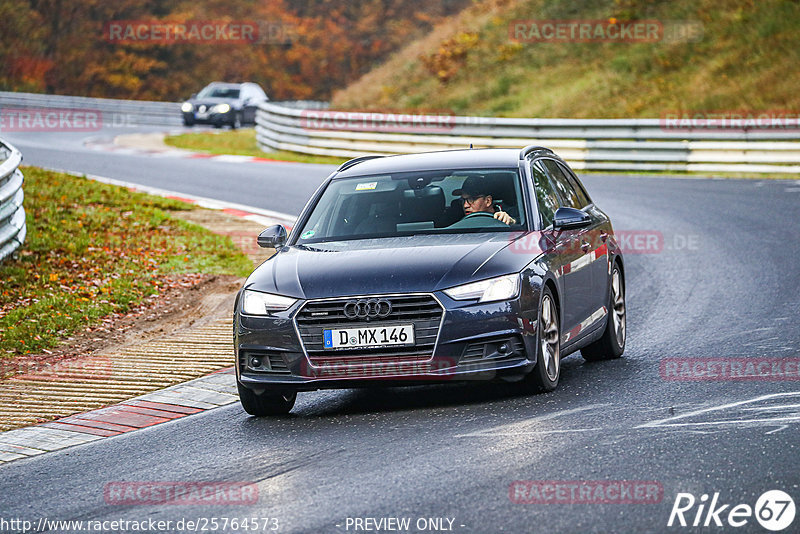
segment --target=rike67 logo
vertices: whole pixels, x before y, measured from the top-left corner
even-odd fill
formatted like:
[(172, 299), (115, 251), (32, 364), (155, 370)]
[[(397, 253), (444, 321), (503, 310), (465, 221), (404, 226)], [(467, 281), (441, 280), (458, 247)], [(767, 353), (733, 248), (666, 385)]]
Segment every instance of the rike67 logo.
[(721, 503), (719, 499), (719, 492), (715, 492), (709, 502), (709, 495), (704, 494), (698, 499), (690, 493), (678, 493), (670, 514), (667, 526), (716, 527), (738, 528), (750, 524), (753, 517), (765, 529), (775, 532), (784, 531), (793, 523), (796, 511), (795, 504), (791, 496), (780, 490), (770, 490), (762, 494), (756, 501), (754, 507), (744, 503), (734, 505)]

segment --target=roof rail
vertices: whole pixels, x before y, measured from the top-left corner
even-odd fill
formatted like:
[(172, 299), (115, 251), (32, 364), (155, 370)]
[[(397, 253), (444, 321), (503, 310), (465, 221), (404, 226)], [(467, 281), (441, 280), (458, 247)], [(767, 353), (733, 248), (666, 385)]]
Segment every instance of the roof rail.
[(364, 161), (372, 159), (381, 158), (385, 156), (379, 155), (368, 155), (366, 156), (361, 156), (347, 161), (342, 164), (337, 170), (337, 172), (340, 172), (356, 165)]
[(550, 149), (545, 147), (534, 145), (529, 145), (525, 147), (520, 151), (520, 160), (524, 160), (526, 156), (532, 152), (537, 151), (542, 151), (550, 153), (554, 152)]

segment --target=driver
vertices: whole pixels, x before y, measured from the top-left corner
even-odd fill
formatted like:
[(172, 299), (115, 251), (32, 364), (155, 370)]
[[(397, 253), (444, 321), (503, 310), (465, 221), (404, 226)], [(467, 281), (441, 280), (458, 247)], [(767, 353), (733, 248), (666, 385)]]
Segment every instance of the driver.
[(515, 224), (516, 220), (507, 213), (501, 210), (496, 207), (486, 179), (480, 175), (472, 175), (467, 178), (462, 185), (461, 192), (462, 205), (466, 216), (481, 212), (492, 214), (494, 218), (507, 225)]

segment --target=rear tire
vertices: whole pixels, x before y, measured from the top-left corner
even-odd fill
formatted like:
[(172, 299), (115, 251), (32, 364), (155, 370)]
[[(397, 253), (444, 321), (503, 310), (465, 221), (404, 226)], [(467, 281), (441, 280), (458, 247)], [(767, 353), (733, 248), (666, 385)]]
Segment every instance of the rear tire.
[(250, 415), (257, 416), (283, 415), (289, 413), (296, 401), (296, 392), (284, 393), (272, 392), (266, 391), (259, 395), (250, 389), (237, 382), (237, 387), (241, 403), (245, 411)]
[(609, 299), (607, 325), (601, 337), (596, 341), (581, 349), (581, 354), (586, 361), (598, 361), (619, 358), (624, 352), (626, 337), (626, 311), (624, 285), (624, 279), (619, 265), (615, 263), (611, 274), (611, 286), (609, 290)]
[(528, 382), (538, 391), (543, 392), (553, 391), (557, 387), (560, 377), (560, 363), (561, 358), (560, 349), (560, 327), (558, 311), (551, 290), (545, 286), (538, 316), (537, 351), (537, 364), (527, 377)]

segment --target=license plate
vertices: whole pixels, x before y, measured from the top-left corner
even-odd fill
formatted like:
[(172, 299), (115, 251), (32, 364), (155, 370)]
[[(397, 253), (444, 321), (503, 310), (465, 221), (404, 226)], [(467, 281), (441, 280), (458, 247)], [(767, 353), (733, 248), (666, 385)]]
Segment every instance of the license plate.
[(208, 113), (202, 113), (198, 112), (197, 114), (196, 112), (196, 118), (199, 119), (204, 119), (208, 117)]
[(411, 345), (415, 344), (413, 325), (394, 325), (340, 329), (323, 329), (323, 345), (325, 349), (376, 347), (391, 345)]

